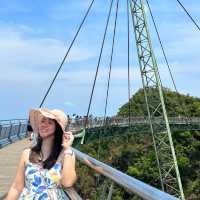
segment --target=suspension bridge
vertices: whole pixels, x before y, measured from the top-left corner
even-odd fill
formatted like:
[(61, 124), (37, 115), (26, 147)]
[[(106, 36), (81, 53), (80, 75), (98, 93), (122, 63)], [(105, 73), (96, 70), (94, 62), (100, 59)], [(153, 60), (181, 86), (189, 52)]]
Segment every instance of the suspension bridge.
[[(125, 188), (130, 192), (144, 199), (166, 199), (172, 200), (178, 199), (185, 200), (184, 190), (177, 161), (176, 153), (172, 138), (173, 130), (194, 130), (199, 131), (200, 127), (200, 118), (187, 116), (187, 113), (183, 116), (168, 117), (166, 108), (165, 99), (163, 92), (163, 86), (152, 44), (145, 9), (145, 5), (148, 9), (151, 17), (159, 40), (164, 57), (170, 73), (174, 88), (177, 93), (177, 101), (179, 101), (179, 94), (167, 58), (149, 2), (141, 0), (129, 0), (122, 2), (127, 4), (127, 39), (128, 91), (129, 109), (128, 116), (124, 117), (107, 117), (107, 110), (113, 61), (113, 56), (116, 39), (116, 30), (120, 3), (123, 3), (118, 0), (111, 0), (109, 5), (106, 23), (98, 59), (92, 88), (85, 120), (80, 121), (68, 128), (74, 131), (75, 136), (74, 149), (77, 159), (104, 176), (111, 181), (107, 197), (107, 199), (111, 199), (114, 185), (115, 184)], [(121, 136), (127, 129), (132, 133), (142, 133), (146, 132), (151, 134), (155, 153), (155, 158), (157, 165), (161, 190), (151, 186), (141, 181), (129, 176), (114, 168), (76, 149), (81, 145), (87, 144), (99, 138), (103, 139), (110, 136)], [(5, 195), (11, 182), (13, 171), (16, 165), (17, 154), (26, 146), (30, 144), (26, 138), (27, 132), (28, 119), (13, 119), (11, 120), (4, 120), (0, 122), (0, 144), (1, 164), (0, 169), (4, 187), (0, 187), (1, 196)], [(109, 69), (106, 92), (106, 96), (104, 114), (103, 118), (93, 119), (89, 119), (90, 110), (103, 51), (113, 8), (115, 9), (114, 17), (113, 33), (109, 63)], [(141, 76), (147, 113), (147, 116), (136, 117), (132, 117), (130, 112), (131, 108), (130, 79), (130, 19), (132, 19)], [(74, 37), (58, 69), (39, 106), (41, 109), (45, 101), (73, 46), (89, 14), (95, 0), (92, 0)], [(200, 30), (198, 25), (181, 2), (177, 2), (186, 14), (192, 21), (197, 29)], [(115, 129), (120, 129), (120, 133), (115, 134)], [(184, 111), (186, 105), (180, 101)], [(101, 194), (105, 193), (104, 189)], [(9, 173), (6, 169), (5, 168), (9, 169)], [(103, 197), (98, 198), (103, 200)]]

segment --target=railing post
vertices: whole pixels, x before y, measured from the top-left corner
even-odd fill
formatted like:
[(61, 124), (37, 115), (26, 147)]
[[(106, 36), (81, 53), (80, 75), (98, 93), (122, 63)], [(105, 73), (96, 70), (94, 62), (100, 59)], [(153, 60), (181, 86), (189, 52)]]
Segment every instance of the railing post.
[(2, 125), (0, 123), (0, 139), (1, 137), (1, 136), (2, 132), (1, 134), (2, 129)]
[(11, 138), (12, 130), (12, 122), (10, 120), (10, 128), (9, 132), (8, 139), (10, 143), (12, 142)]
[(21, 122), (20, 120), (19, 124), (17, 136), (20, 140), (21, 139), (20, 135), (21, 127)]
[(109, 190), (108, 196), (107, 200), (112, 200), (112, 195), (114, 183), (112, 182), (110, 187)]
[[(3, 139), (2, 136), (2, 125), (0, 123), (0, 140)], [(0, 149), (2, 145), (0, 141)]]

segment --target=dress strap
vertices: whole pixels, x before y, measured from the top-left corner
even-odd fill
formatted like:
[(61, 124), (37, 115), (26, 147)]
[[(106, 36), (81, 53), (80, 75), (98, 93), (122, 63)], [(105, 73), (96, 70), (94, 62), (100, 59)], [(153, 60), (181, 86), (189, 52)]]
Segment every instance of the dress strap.
[(26, 163), (29, 163), (30, 162), (31, 148), (30, 147), (23, 149), (26, 150), (27, 149), (28, 150), (26, 159)]

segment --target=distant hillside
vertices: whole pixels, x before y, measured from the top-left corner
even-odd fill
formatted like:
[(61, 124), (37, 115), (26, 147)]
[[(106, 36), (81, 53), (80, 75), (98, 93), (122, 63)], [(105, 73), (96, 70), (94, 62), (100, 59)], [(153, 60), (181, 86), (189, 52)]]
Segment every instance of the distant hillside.
[[(172, 91), (169, 89), (164, 88), (163, 93), (164, 91), (164, 95), (167, 112), (168, 116), (183, 116), (200, 117), (200, 98), (193, 97), (188, 95), (178, 94), (176, 92)], [(132, 97), (130, 101), (130, 106), (131, 116), (147, 116), (147, 113), (143, 89), (139, 89)], [(118, 115), (121, 116), (128, 116), (129, 108), (129, 103), (127, 102), (121, 107), (119, 109)], [(154, 100), (155, 99), (157, 95), (157, 91), (155, 89), (151, 89), (151, 96)]]
[[(159, 174), (156, 162), (155, 153), (152, 142), (151, 134), (144, 134), (124, 133), (119, 137), (105, 138), (101, 138), (100, 148), (98, 151), (99, 145), (99, 139), (94, 140), (92, 143), (82, 145), (80, 150), (124, 172), (125, 173), (160, 189)], [(200, 200), (200, 131), (177, 131), (173, 133), (173, 140), (176, 151), (177, 159), (182, 182), (185, 196), (187, 200)], [(98, 175), (92, 170), (78, 161), (76, 167), (78, 178), (76, 188), (83, 199), (90, 200), (98, 200), (102, 192), (104, 183), (102, 179), (103, 177), (98, 178)], [(112, 200), (137, 200), (142, 199), (136, 197), (119, 187), (115, 183)]]
[[(136, 134), (129, 129), (122, 131), (122, 129), (112, 129), (114, 135), (114, 131), (117, 132), (124, 133), (117, 136), (103, 137), (104, 136), (98, 137), (90, 143), (80, 146), (80, 150), (106, 163), (123, 172), (155, 187), (160, 188), (159, 175), (151, 134), (147, 132)], [(200, 131), (195, 130), (187, 131), (182, 131), (173, 131), (172, 135), (182, 182), (185, 196), (187, 200), (195, 200), (200, 199)], [(105, 185), (110, 185), (111, 183), (104, 180), (103, 176), (100, 176), (92, 170), (79, 162), (77, 162), (76, 171), (77, 169), (78, 180), (76, 184), (76, 188), (79, 194), (86, 200), (92, 200), (101, 199), (102, 193)], [(177, 95), (177, 93), (169, 90), (170, 89), (164, 89), (165, 100), (168, 116), (196, 116), (200, 117), (200, 98), (192, 97), (188, 95)], [(147, 116), (146, 107), (143, 90), (139, 89), (131, 98), (131, 112), (132, 116)], [(117, 200), (137, 200), (141, 199), (123, 189), (115, 184), (114, 186), (112, 199)], [(128, 116), (128, 102), (119, 109), (118, 115), (123, 116)], [(153, 101), (156, 100), (156, 92), (153, 88), (151, 91), (151, 97)], [(111, 131), (109, 129), (105, 129), (102, 131)]]

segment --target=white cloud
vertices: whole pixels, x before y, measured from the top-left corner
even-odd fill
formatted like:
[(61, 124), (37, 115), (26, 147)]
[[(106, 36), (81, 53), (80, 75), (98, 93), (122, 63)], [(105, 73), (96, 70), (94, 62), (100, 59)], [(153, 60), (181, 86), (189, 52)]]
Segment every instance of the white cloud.
[(64, 104), (65, 106), (70, 107), (74, 107), (75, 105), (75, 104), (69, 101), (65, 101)]
[[(51, 71), (56, 71), (67, 49), (66, 45), (61, 41), (51, 38), (32, 38), (23, 36), (22, 26), (19, 26), (19, 29), (11, 27), (1, 27), (0, 32), (0, 63), (1, 73), (0, 78), (6, 80), (6, 79), (11, 80), (12, 78), (17, 79), (19, 74), (31, 74), (32, 77), (39, 76), (40, 78), (40, 74), (47, 73), (42, 71), (46, 68), (51, 68)], [(93, 57), (92, 52), (83, 47), (74, 47), (70, 53), (67, 61), (72, 62), (83, 61)], [(28, 26), (23, 26), (23, 29), (29, 30)], [(4, 75), (11, 71), (10, 76)], [(23, 78), (26, 80), (26, 77)]]
[[(84, 68), (86, 69), (81, 69), (77, 71), (76, 70), (65, 72), (62, 73), (60, 77), (62, 79), (68, 81), (68, 83), (73, 85), (74, 84), (92, 84), (94, 79), (95, 73), (95, 71), (90, 69)], [(118, 84), (123, 83), (121, 84), (126, 83), (127, 79), (127, 67), (121, 66), (122, 67), (113, 68), (111, 74), (111, 82), (117, 83), (118, 81)], [(100, 68), (99, 71), (97, 79), (97, 83), (99, 84), (103, 84), (107, 83), (108, 73), (108, 69), (104, 67), (102, 68)], [(135, 68), (130, 70), (131, 78), (134, 77), (134, 81), (138, 81), (137, 82), (140, 80), (140, 74), (139, 69), (135, 69)]]
[[(17, 113), (22, 113), (30, 107), (40, 102), (56, 71), (65, 53), (68, 46), (64, 41), (55, 38), (61, 37), (66, 38), (66, 34), (72, 38), (76, 28), (90, 2), (91, 1), (79, 0), (75, 1), (62, 1), (59, 4), (52, 1), (45, 9), (44, 18), (39, 22), (41, 27), (36, 30), (33, 24), (38, 24), (34, 9), (30, 14), (31, 22), (27, 21), (28, 25), (23, 23), (20, 15), (16, 20), (9, 14), (11, 21), (0, 22), (0, 88), (3, 94), (1, 110), (3, 114), (7, 114), (8, 110), (15, 111), (10, 113), (11, 117)], [(70, 54), (66, 67), (64, 66), (55, 83), (47, 99), (47, 106), (53, 107), (62, 104), (63, 108), (72, 113), (86, 113), (88, 102), (96, 67), (100, 44), (102, 39), (109, 2), (104, 0), (95, 2), (90, 18), (87, 21), (87, 27), (84, 28)], [(176, 17), (177, 12), (180, 8), (175, 6), (175, 2), (166, 1), (161, 3), (157, 0), (153, 0), (152, 4), (158, 26), (168, 59), (178, 86), (182, 92), (197, 96), (199, 95), (198, 84), (199, 86), (199, 54), (200, 38), (194, 27), (187, 17), (183, 18), (184, 13), (180, 12), (180, 16)], [(117, 30), (115, 56), (111, 78), (109, 105), (109, 113), (115, 113), (120, 105), (127, 101), (127, 69), (124, 59), (126, 59), (126, 46), (127, 42), (126, 37), (126, 3), (120, 3), (120, 12)], [(102, 62), (100, 67), (93, 100), (92, 112), (99, 114), (103, 112), (103, 107), (106, 93), (106, 89), (108, 70), (107, 65)], [(164, 83), (172, 88), (168, 72), (166, 66), (164, 66), (160, 51), (158, 51), (158, 43), (155, 42), (155, 31), (154, 34), (150, 23), (150, 32), (152, 36), (152, 40), (155, 45), (154, 51), (157, 58), (161, 77)], [(139, 67), (135, 68), (131, 67), (131, 87), (134, 91), (141, 86), (141, 81)], [(137, 56), (134, 49), (131, 53), (131, 62), (137, 62)], [(105, 63), (107, 63), (110, 51), (105, 48), (104, 55), (106, 55)], [(62, 29), (57, 30), (53, 30), (55, 26), (49, 27), (52, 22)], [(5, 12), (9, 7), (0, 8), (0, 12), (4, 9)], [(131, 48), (135, 48), (135, 44), (131, 41)], [(134, 38), (133, 30), (131, 30), (131, 39)], [(197, 12), (189, 3), (191, 10)], [(111, 25), (108, 30), (113, 31), (113, 27)], [(20, 22), (21, 19), (21, 24), (14, 24), (14, 22)], [(110, 34), (108, 41), (112, 39)], [(24, 12), (19, 9), (15, 11)], [(67, 29), (62, 27), (67, 25)], [(80, 46), (80, 44), (85, 44), (85, 46)], [(11, 10), (8, 12), (15, 12)]]

